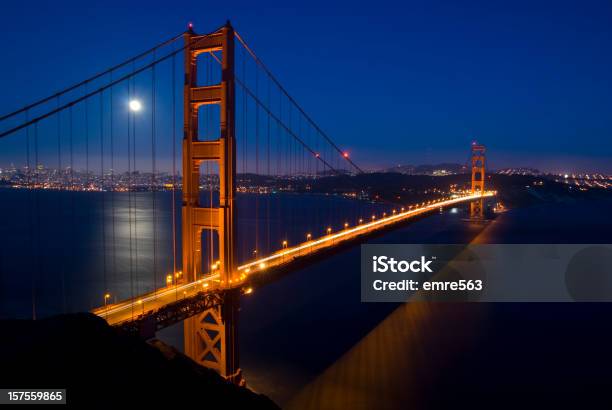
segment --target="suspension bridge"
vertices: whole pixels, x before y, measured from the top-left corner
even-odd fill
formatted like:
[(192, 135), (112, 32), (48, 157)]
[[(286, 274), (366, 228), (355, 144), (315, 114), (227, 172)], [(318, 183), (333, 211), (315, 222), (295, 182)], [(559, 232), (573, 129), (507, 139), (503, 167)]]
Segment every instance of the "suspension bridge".
[[(196, 34), (192, 27), (146, 51), (63, 90), (0, 117), (0, 138), (3, 166), (0, 187), (11, 188), (23, 206), (15, 224), (21, 233), (13, 238), (15, 257), (22, 256), (21, 270), (10, 274), (29, 278), (27, 290), (33, 319), (47, 311), (91, 310), (112, 325), (145, 337), (152, 337), (157, 330), (184, 321), (185, 351), (190, 357), (236, 383), (243, 382), (239, 364), (237, 323), (240, 297), (267, 276), (295, 269), (304, 264), (327, 256), (333, 248), (365, 240), (370, 235), (450, 206), (467, 203), (474, 218), (483, 217), (484, 200), (496, 194), (485, 189), (485, 148), (479, 144), (471, 145), (471, 180), (465, 179), (466, 188), (444, 193), (434, 188), (414, 203), (372, 201), (360, 186), (352, 185), (353, 177), (364, 172), (347, 151), (340, 148), (293, 98), (230, 23), (208, 34)], [(345, 185), (322, 189), (322, 182), (332, 179)], [(73, 282), (78, 290), (70, 291)]]

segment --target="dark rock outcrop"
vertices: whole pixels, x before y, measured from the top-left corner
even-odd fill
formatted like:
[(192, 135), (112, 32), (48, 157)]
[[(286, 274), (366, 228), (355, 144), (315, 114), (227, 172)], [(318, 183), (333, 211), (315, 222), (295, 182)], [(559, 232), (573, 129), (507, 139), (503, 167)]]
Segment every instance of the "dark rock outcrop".
[(66, 388), (68, 404), (74, 408), (115, 408), (129, 406), (137, 408), (190, 405), (201, 409), (212, 408), (222, 405), (226, 408), (279, 408), (265, 396), (227, 382), (214, 371), (200, 366), (179, 352), (169, 347), (159, 346), (160, 341), (150, 344), (137, 338), (119, 333), (100, 318), (91, 314), (63, 315), (37, 321), (21, 320), (8, 320), (0, 322), (0, 385), (9, 388)]

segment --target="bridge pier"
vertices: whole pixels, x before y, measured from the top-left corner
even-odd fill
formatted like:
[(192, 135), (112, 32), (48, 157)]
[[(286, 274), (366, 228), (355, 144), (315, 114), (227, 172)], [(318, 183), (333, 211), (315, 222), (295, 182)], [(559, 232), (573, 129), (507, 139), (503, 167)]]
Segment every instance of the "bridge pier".
[(220, 375), (237, 384), (245, 384), (239, 365), (239, 354), (238, 331), (240, 289), (233, 289), (225, 292), (223, 304), (213, 307), (194, 317), (184, 321), (184, 334), (185, 354), (200, 364), (217, 371)]

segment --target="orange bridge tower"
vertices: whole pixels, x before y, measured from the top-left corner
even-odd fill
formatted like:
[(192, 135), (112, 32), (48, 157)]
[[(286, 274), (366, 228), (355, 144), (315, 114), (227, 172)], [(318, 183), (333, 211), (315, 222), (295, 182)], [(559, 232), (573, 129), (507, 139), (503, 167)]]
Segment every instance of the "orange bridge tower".
[[(237, 330), (239, 290), (226, 289), (236, 278), (235, 247), (235, 210), (234, 203), (236, 168), (235, 123), (234, 31), (229, 22), (213, 34), (197, 35), (191, 29), (185, 33), (184, 131), (182, 160), (183, 174), (182, 237), (182, 264), (186, 281), (200, 280), (203, 274), (202, 243), (203, 232), (212, 230), (216, 241), (218, 256), (216, 268), (220, 274), (220, 289), (223, 293), (223, 304), (186, 320), (184, 326), (185, 353), (201, 365), (214, 369), (227, 379), (237, 383), (242, 381), (239, 363)], [(200, 166), (207, 161), (217, 162), (219, 175), (219, 207), (201, 207), (199, 196)], [(221, 82), (213, 85), (197, 86), (197, 55), (204, 53), (220, 53), (221, 57)], [(198, 109), (211, 103), (220, 106), (219, 137), (214, 140), (201, 141), (198, 134)]]
[[(471, 190), (472, 194), (484, 194), (485, 190), (484, 186), (485, 180), (485, 149), (484, 145), (481, 145), (474, 142), (471, 147)], [(483, 218), (484, 212), (484, 202), (483, 197), (470, 203), (470, 213), (472, 218), (480, 219)]]

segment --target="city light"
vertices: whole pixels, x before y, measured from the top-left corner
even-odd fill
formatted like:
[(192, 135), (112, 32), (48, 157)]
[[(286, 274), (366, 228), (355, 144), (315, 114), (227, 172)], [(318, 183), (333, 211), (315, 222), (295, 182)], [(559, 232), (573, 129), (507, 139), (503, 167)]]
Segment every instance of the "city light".
[(140, 111), (142, 109), (142, 105), (140, 101), (135, 99), (134, 99), (129, 102), (129, 107), (131, 111), (136, 112)]

